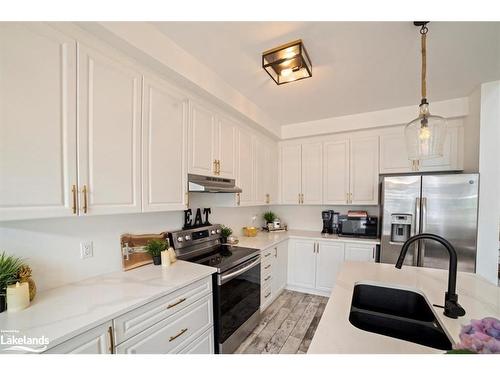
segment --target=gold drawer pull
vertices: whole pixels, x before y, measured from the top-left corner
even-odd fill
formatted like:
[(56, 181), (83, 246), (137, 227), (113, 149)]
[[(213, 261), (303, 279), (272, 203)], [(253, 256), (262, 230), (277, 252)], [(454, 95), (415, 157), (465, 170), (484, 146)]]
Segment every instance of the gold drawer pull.
[(72, 185), (72, 213), (75, 214), (77, 213), (77, 199), (76, 195), (77, 191), (76, 185)]
[(264, 281), (268, 281), (271, 277), (272, 276), (269, 276), (265, 278)]
[(271, 253), (267, 253), (267, 255), (266, 253), (264, 257), (268, 257), (272, 254)]
[(176, 303), (170, 304), (167, 306), (167, 309), (170, 309), (178, 305), (186, 300), (186, 298), (183, 298), (179, 299)]
[(266, 270), (270, 268), (271, 266), (272, 265), (268, 265), (265, 267), (263, 268), (266, 269)]
[(86, 214), (88, 210), (88, 200), (87, 193), (88, 195), (88, 190), (86, 185), (84, 185), (82, 190), (83, 198), (83, 212)]
[(263, 297), (266, 299), (271, 295), (271, 292), (270, 292)]
[(170, 337), (169, 342), (171, 342), (176, 339), (180, 336), (184, 334), (184, 333), (188, 331), (188, 330), (189, 329), (185, 328), (181, 330), (177, 335), (173, 336)]
[(113, 354), (114, 352), (114, 338), (112, 326), (109, 326), (108, 329), (109, 345), (110, 343), (109, 349), (109, 353)]

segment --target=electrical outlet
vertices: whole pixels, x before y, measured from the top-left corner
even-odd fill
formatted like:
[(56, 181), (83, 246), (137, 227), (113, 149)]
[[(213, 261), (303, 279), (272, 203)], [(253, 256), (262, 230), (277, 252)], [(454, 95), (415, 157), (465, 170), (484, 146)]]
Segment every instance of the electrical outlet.
[(88, 258), (93, 257), (93, 242), (91, 241), (83, 241), (85, 242), (81, 242), (80, 245), (81, 259), (84, 259)]

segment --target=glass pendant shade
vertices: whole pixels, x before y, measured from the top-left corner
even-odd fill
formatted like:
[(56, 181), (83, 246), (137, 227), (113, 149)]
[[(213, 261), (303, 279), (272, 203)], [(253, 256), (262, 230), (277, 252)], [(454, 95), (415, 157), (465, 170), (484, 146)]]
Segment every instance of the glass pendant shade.
[(419, 117), (407, 124), (405, 128), (405, 137), (409, 160), (422, 160), (435, 158), (443, 156), (443, 148), (447, 130), (446, 121), (443, 117), (431, 115), (428, 111), (428, 105), (423, 109), (421, 105), (421, 109)]

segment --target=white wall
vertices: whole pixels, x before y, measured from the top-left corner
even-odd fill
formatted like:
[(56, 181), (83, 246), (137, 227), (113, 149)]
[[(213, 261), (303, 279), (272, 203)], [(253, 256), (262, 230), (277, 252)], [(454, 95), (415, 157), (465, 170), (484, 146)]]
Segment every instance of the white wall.
[(477, 262), (477, 273), (494, 284), (498, 284), (498, 257), (500, 213), (500, 91), (500, 81), (481, 84), (480, 129), (480, 137), (479, 160), (480, 184), (478, 221)]
[(481, 86), (479, 86), (468, 96), (469, 108), (468, 114), (464, 119), (464, 163), (463, 165), (465, 173), (475, 173), (479, 171), (479, 159), (480, 125), (481, 95)]
[[(183, 222), (183, 211), (177, 212), (153, 213), (59, 218), (9, 222), (0, 222), (0, 251), (4, 250), (8, 253), (26, 258), (33, 270), (33, 275), (39, 290), (51, 288), (97, 275), (121, 270), (120, 243), (120, 235), (124, 233), (157, 233), (170, 230), (181, 229)], [(242, 227), (251, 223), (252, 216), (256, 215), (260, 217), (264, 209), (263, 207), (212, 208), (211, 222), (225, 224), (234, 229), (236, 235), (240, 235)], [(93, 241), (94, 251), (94, 257), (86, 259), (80, 259), (80, 241), (89, 240)]]
[(310, 206), (306, 205), (302, 206), (275, 205), (270, 207), (272, 211), (276, 213), (283, 223), (287, 224), (289, 229), (296, 229), (318, 231), (322, 231), (322, 225), (321, 212), (324, 210), (334, 210), (342, 214), (346, 214), (348, 210), (364, 210), (368, 211), (369, 215), (378, 216), (379, 212), (378, 206)]

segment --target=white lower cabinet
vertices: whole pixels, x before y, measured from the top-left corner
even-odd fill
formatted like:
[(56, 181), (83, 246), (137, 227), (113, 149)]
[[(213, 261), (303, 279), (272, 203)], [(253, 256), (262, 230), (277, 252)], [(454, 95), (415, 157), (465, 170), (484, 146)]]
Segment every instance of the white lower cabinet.
[(289, 246), (288, 275), (288, 283), (287, 287), (291, 289), (304, 292), (329, 296), (335, 284), (336, 279), (344, 261), (366, 261), (373, 262), (375, 259), (376, 245), (354, 242), (348, 242), (333, 240), (327, 240), (289, 239)]
[(181, 345), (185, 344), (188, 339), (198, 336), (213, 326), (212, 301), (212, 296), (208, 295), (170, 317), (159, 322), (121, 344), (116, 347), (116, 353), (121, 354), (159, 354), (174, 353), (179, 351)]
[(376, 253), (376, 245), (374, 244), (345, 243), (345, 261), (357, 261), (374, 262)]
[(341, 267), (344, 260), (344, 244), (340, 242), (326, 241), (322, 242), (317, 242), (316, 249), (316, 267), (315, 288), (319, 291), (328, 293), (332, 290)]
[(113, 352), (112, 331), (112, 322), (109, 321), (72, 338), (44, 352), (47, 354), (110, 354)]
[(100, 325), (74, 337), (44, 352), (51, 354), (63, 354), (67, 353), (78, 354), (154, 354), (177, 353), (210, 354), (214, 353), (214, 346), (212, 278), (209, 276), (171, 293), (114, 318), (108, 322)]
[(287, 282), (288, 250), (288, 241), (285, 241), (261, 251), (261, 311), (265, 310), (276, 298), (286, 286)]

